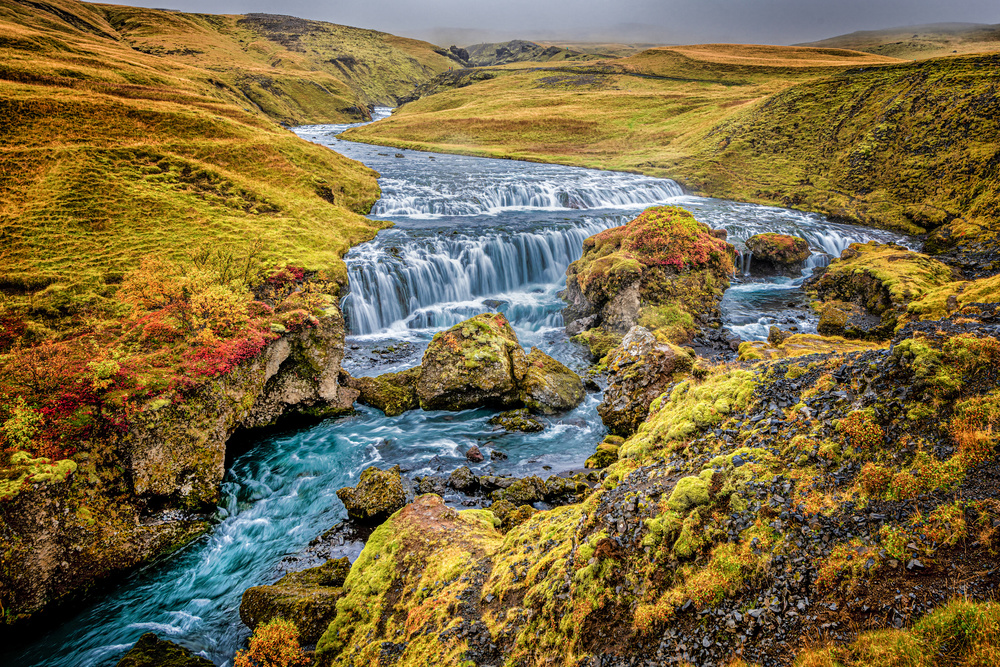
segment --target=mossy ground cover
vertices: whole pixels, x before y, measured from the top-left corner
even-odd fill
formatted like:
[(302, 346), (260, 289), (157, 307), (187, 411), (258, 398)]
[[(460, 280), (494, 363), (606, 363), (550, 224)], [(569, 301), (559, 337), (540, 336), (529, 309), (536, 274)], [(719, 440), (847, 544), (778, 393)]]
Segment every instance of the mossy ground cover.
[(731, 45), (652, 50), (633, 57), (594, 65), (538, 68), (534, 70), (490, 70), (494, 78), (426, 97), (403, 107), (389, 120), (351, 132), (352, 139), (416, 148), (629, 170), (677, 179), (694, 192), (805, 209), (877, 226), (915, 232), (947, 226), (955, 231), (946, 246), (993, 234), (998, 200), (995, 147), (997, 99), (991, 74), (1000, 56), (991, 53), (906, 63), (857, 59), (857, 53), (817, 51), (804, 67), (796, 60), (804, 51), (734, 49)]
[[(1000, 549), (996, 527), (1000, 512), (995, 496), (1000, 480), (993, 430), (998, 423), (997, 340), (982, 327), (994, 317), (995, 306), (976, 316), (955, 314), (948, 320), (907, 325), (888, 348), (825, 347), (797, 357), (717, 365), (672, 385), (652, 407), (648, 421), (610, 457), (602, 485), (579, 504), (536, 513), (512, 528), (478, 565), (486, 580), (457, 624), (461, 636), (476, 627), (478, 640), (497, 645), (503, 659), (526, 664), (575, 664), (599, 655), (603, 664), (637, 658), (658, 661), (681, 656), (693, 664), (726, 662), (738, 650), (746, 664), (786, 663), (797, 653), (800, 665), (910, 664), (917, 665), (974, 664), (995, 647), (995, 605), (988, 600), (1000, 582), (989, 570)], [(447, 638), (454, 629), (443, 619), (423, 629)], [(947, 604), (959, 579), (970, 600)], [(378, 630), (373, 637), (400, 642), (397, 650), (408, 651), (412, 645)], [(472, 642), (455, 661), (480, 657)], [(826, 649), (817, 633), (838, 641)], [(911, 648), (914, 661), (899, 662)]]

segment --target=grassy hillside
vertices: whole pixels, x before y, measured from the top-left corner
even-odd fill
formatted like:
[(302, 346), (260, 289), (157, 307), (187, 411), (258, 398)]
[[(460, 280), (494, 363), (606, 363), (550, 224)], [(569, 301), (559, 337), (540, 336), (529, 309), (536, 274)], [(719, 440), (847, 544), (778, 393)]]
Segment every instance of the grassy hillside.
[(851, 220), (917, 233), (946, 224), (969, 235), (997, 220), (998, 173), (996, 69), (1000, 55), (968, 56), (907, 63), (870, 54), (831, 49), (705, 45), (652, 49), (633, 57), (590, 65), (554, 67), (529, 71), (488, 70), (494, 78), (426, 97), (401, 108), (391, 119), (350, 132), (351, 139), (403, 146), (636, 171), (675, 178), (695, 192), (814, 210)]
[(584, 61), (600, 59), (600, 55), (591, 54), (569, 48), (552, 45), (545, 46), (532, 42), (521, 40), (513, 40), (508, 42), (498, 43), (486, 43), (471, 45), (464, 49), (468, 56), (467, 60), (469, 65), (477, 67), (499, 65), (517, 62), (549, 62)]
[(800, 45), (803, 46), (850, 49), (906, 59), (923, 59), (958, 54), (991, 52), (1000, 50), (1000, 24), (994, 25), (959, 23), (908, 26), (874, 31), (860, 31)]

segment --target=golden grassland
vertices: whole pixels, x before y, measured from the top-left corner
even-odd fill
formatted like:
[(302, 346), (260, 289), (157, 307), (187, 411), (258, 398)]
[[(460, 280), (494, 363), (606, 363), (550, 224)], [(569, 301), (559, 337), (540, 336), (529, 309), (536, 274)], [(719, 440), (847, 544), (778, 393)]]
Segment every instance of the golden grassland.
[(651, 49), (633, 57), (586, 65), (510, 70), (490, 69), (493, 78), (425, 97), (403, 107), (390, 119), (349, 132), (350, 139), (404, 147), (635, 171), (676, 179), (693, 192), (817, 211), (848, 220), (912, 232), (926, 231), (947, 223), (972, 235), (997, 218), (1000, 177), (997, 173), (998, 99), (994, 77), (1000, 54), (956, 57), (908, 63), (881, 56), (834, 49), (729, 45), (702, 45)]
[(1000, 50), (1000, 25), (968, 24), (932, 24), (926, 25), (901, 27), (883, 30), (861, 31), (804, 44), (800, 46), (827, 47), (850, 49), (906, 59), (924, 59), (959, 54), (981, 53)]

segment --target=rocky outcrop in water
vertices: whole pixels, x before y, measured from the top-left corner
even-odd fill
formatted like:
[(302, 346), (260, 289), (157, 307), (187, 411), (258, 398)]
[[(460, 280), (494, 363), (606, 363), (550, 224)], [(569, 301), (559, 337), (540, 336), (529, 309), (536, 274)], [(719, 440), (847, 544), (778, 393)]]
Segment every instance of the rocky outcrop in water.
[(613, 435), (628, 436), (634, 433), (647, 416), (650, 404), (671, 384), (685, 375), (692, 369), (695, 359), (694, 353), (667, 342), (660, 342), (645, 328), (637, 326), (632, 328), (624, 338), (621, 345), (608, 354), (607, 365), (609, 383), (598, 411), (605, 425)]
[(383, 411), (388, 416), (395, 416), (420, 407), (416, 389), (416, 385), (421, 369), (418, 367), (392, 373), (386, 373), (376, 377), (353, 378), (345, 372), (341, 371), (341, 380), (344, 385), (359, 392), (359, 401)]
[(461, 410), (474, 407), (515, 408), (525, 406), (535, 413), (552, 414), (571, 409), (580, 403), (584, 396), (582, 381), (573, 371), (539, 350), (533, 348), (529, 356), (525, 354), (513, 329), (501, 313), (488, 313), (475, 316), (435, 336), (424, 355), (416, 382), (416, 393), (421, 407), (426, 410)]
[(808, 241), (800, 237), (774, 233), (762, 233), (750, 237), (745, 243), (746, 248), (752, 255), (750, 270), (751, 274), (771, 275), (775, 274), (790, 275), (798, 275), (811, 253)]
[(641, 325), (678, 344), (690, 341), (700, 327), (718, 324), (718, 304), (733, 272), (735, 249), (685, 210), (677, 207), (653, 207), (625, 225), (603, 231), (585, 240), (583, 257), (567, 269), (567, 287), (563, 295), (568, 304), (564, 312), (567, 331), (572, 336), (591, 331), (587, 341), (594, 350), (595, 328), (607, 335), (625, 335), (633, 326)]
[(388, 470), (381, 470), (372, 466), (363, 471), (356, 486), (343, 488), (337, 491), (338, 498), (343, 502), (350, 518), (361, 523), (380, 523), (406, 504), (412, 495), (401, 475), (400, 468), (398, 465)]
[(142, 635), (138, 641), (122, 658), (115, 667), (213, 667), (214, 663), (205, 658), (195, 655), (190, 651), (168, 640), (159, 639), (154, 633), (147, 633)]
[(244, 592), (239, 609), (240, 617), (244, 624), (252, 630), (259, 625), (278, 617), (294, 622), (299, 631), (301, 642), (315, 643), (337, 615), (336, 603), (343, 595), (342, 587), (350, 569), (350, 562), (346, 557), (328, 561), (320, 566), (285, 575), (273, 585), (252, 587)]

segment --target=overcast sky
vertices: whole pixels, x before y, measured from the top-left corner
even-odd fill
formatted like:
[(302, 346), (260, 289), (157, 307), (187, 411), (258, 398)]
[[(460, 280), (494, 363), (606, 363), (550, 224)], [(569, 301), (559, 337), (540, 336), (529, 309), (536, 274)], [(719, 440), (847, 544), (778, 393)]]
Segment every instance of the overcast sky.
[(629, 41), (653, 41), (665, 43), (732, 42), (786, 44), (817, 40), (855, 31), (944, 22), (1000, 23), (1000, 2), (993, 0), (486, 0), (241, 0), (127, 0), (121, 4), (169, 8), (195, 12), (239, 14), (253, 12), (286, 14), (427, 39), (442, 44), (518, 38)]

